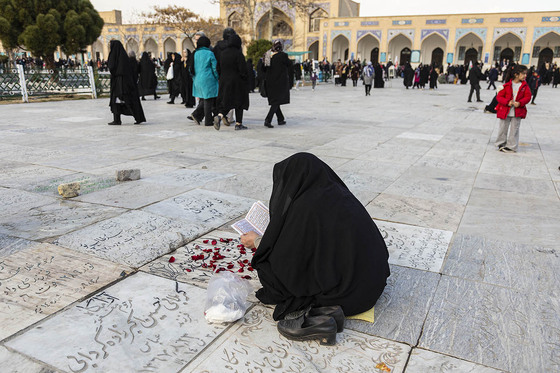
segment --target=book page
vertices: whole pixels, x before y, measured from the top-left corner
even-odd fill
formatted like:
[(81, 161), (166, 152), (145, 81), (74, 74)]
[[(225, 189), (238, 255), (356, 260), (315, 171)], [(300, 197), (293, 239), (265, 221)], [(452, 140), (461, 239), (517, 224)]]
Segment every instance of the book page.
[(257, 233), (262, 236), (264, 233), (268, 225), (270, 220), (269, 211), (267, 207), (262, 202), (258, 201), (251, 207), (245, 218), (230, 226), (240, 234), (244, 234), (251, 231), (255, 231)]
[(242, 235), (251, 231), (255, 231), (255, 229), (246, 219), (242, 219), (230, 226), (241, 235)]

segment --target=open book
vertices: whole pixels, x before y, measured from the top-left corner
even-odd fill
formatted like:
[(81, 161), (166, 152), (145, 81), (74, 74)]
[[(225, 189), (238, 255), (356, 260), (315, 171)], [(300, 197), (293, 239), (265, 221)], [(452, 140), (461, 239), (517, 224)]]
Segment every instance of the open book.
[(261, 202), (257, 200), (252, 206), (244, 219), (238, 221), (230, 226), (241, 235), (251, 231), (255, 231), (257, 233), (262, 236), (264, 233), (269, 223), (270, 219), (269, 211), (267, 207)]

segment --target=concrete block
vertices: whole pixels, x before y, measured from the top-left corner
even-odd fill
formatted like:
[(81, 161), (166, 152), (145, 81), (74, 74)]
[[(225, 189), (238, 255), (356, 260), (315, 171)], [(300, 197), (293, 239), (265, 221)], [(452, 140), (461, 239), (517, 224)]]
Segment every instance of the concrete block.
[(118, 170), (116, 173), (116, 180), (119, 181), (129, 181), (136, 180), (140, 179), (141, 174), (140, 173), (140, 169), (130, 169), (128, 170)]
[(66, 198), (70, 198), (75, 197), (79, 195), (80, 187), (80, 183), (78, 182), (72, 182), (74, 183), (60, 184), (58, 187), (58, 192), (62, 197)]

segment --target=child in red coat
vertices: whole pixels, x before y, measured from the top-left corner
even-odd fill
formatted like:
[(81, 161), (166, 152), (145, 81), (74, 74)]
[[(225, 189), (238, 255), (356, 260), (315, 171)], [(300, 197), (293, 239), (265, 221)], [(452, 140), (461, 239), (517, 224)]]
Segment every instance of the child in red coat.
[(510, 79), (504, 84), (503, 88), (497, 95), (498, 104), (496, 108), (497, 112), (497, 117), (500, 119), (498, 136), (496, 140), (496, 145), (501, 152), (517, 152), (519, 140), (519, 131), (521, 119), (525, 118), (527, 113), (526, 105), (531, 101), (531, 91), (525, 80), (527, 73), (527, 67), (523, 65), (515, 65), (508, 73)]

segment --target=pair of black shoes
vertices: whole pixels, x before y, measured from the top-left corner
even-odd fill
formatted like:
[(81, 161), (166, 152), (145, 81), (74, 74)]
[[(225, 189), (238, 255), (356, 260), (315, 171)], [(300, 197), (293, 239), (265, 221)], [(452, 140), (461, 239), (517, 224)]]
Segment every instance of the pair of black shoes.
[(334, 345), (336, 342), (336, 334), (344, 330), (345, 316), (340, 306), (327, 306), (323, 307), (311, 308), (298, 317), (291, 319), (287, 318), (279, 321), (277, 327), (280, 334), (285, 337), (291, 340), (301, 341), (318, 339), (321, 345)]

